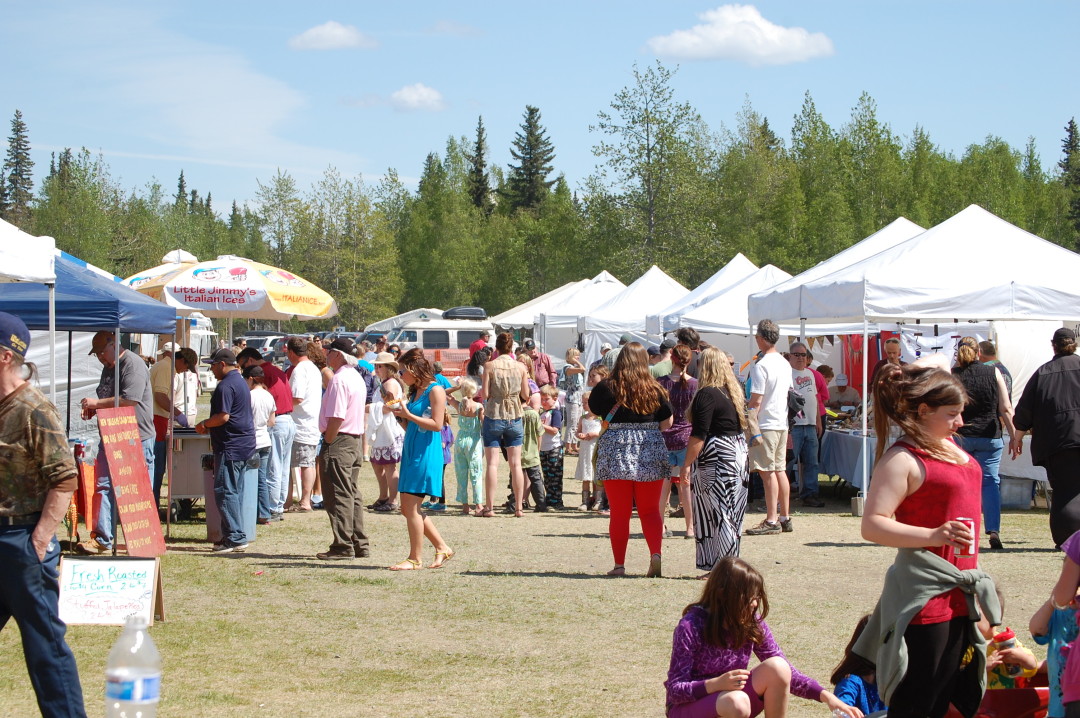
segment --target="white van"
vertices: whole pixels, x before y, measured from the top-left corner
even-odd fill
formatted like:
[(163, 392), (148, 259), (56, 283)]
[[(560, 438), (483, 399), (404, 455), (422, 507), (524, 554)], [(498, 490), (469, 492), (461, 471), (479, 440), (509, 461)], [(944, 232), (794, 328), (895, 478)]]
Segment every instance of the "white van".
[[(413, 320), (391, 331), (387, 336), (387, 344), (398, 344), (403, 350), (411, 345), (422, 349), (429, 360), (442, 362), (445, 376), (456, 376), (461, 374), (469, 358), (468, 349), (485, 331), (494, 336), (494, 327), (481, 308), (460, 307), (446, 310), (441, 318), (421, 319)], [(453, 318), (457, 315), (474, 317), (478, 315), (484, 318)]]

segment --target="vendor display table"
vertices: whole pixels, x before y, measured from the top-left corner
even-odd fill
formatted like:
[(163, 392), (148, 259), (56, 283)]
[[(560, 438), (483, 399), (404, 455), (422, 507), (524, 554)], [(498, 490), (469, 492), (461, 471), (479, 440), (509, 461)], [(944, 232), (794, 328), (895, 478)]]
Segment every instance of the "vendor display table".
[(820, 473), (832, 476), (838, 476), (857, 488), (864, 490), (868, 485), (868, 474), (872, 472), (877, 441), (876, 437), (868, 437), (865, 443), (867, 457), (865, 473), (863, 465), (863, 452), (864, 442), (862, 436), (838, 431), (828, 430), (824, 433), (820, 455)]
[(1029, 479), (1044, 482), (1048, 481), (1044, 467), (1032, 465), (1031, 450), (1031, 436), (1024, 436), (1023, 453), (1015, 459), (1009, 459), (1007, 440), (1005, 450), (1003, 454), (999, 470), (999, 474), (1003, 477), (1007, 476), (1015, 478)]

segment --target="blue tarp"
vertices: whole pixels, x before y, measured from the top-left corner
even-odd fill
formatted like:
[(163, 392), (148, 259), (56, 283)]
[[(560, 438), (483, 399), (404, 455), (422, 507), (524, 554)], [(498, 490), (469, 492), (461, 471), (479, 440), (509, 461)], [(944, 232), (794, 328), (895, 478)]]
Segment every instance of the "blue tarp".
[[(121, 331), (164, 334), (174, 334), (176, 317), (175, 309), (141, 294), (125, 285), (114, 282), (88, 267), (62, 255), (56, 257), (56, 330), (61, 331), (92, 331), (120, 327)], [(30, 329), (48, 330), (48, 288), (41, 284), (10, 283), (0, 285), (0, 310), (20, 316)]]

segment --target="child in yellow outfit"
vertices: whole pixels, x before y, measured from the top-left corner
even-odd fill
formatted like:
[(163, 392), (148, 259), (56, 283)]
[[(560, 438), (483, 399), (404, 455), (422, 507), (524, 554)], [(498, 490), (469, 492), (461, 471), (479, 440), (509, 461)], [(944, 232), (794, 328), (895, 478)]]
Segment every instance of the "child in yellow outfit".
[[(1023, 688), (1028, 686), (1028, 681), (1036, 674), (1039, 663), (1032, 651), (1026, 648), (1009, 628), (996, 632), (987, 619), (984, 612), (977, 625), (980, 631), (987, 641), (987, 689), (1002, 689)], [(966, 665), (971, 659), (973, 647), (969, 647), (962, 661), (962, 665)], [(1004, 599), (999, 588), (997, 592), (1003, 616), (1004, 610)], [(1013, 646), (1006, 648), (998, 648), (999, 644), (1012, 640)]]

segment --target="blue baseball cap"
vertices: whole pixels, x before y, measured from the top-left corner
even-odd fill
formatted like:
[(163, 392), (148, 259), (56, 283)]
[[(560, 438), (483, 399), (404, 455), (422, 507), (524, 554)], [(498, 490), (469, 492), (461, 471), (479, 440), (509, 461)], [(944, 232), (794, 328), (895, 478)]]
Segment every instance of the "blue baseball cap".
[(24, 359), (30, 343), (30, 333), (24, 322), (17, 316), (4, 312), (0, 312), (0, 344), (12, 350)]

